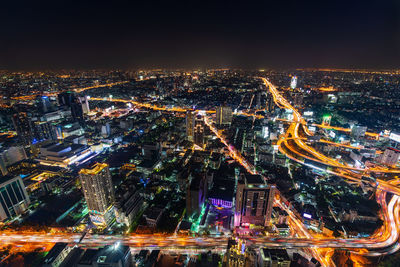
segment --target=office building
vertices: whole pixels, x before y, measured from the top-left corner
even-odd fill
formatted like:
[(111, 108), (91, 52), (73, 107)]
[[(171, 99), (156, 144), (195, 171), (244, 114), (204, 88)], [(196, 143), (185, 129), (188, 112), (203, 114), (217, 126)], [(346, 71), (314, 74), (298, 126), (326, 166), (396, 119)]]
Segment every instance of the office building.
[(187, 214), (191, 216), (195, 213), (199, 213), (204, 202), (207, 194), (207, 183), (205, 175), (205, 173), (201, 173), (199, 174), (195, 174), (195, 175), (191, 180), (190, 184), (187, 189), (186, 198), (186, 210)]
[(366, 130), (367, 132), (367, 128), (366, 126), (362, 126), (354, 125), (351, 129), (351, 136), (355, 138), (359, 138), (360, 137), (365, 136)]
[(45, 257), (42, 266), (45, 267), (114, 267), (128, 267), (132, 266), (132, 255), (129, 246), (125, 246), (118, 243), (100, 248), (87, 248), (79, 247), (75, 244), (69, 244), (58, 242), (54, 246)]
[(52, 106), (49, 97), (45, 96), (38, 96), (36, 99), (36, 104), (40, 113), (46, 113), (51, 111), (52, 110)]
[(232, 121), (232, 111), (231, 107), (225, 106), (221, 106), (216, 108), (216, 124), (219, 125), (230, 125)]
[(61, 242), (57, 242), (51, 249), (44, 259), (42, 267), (57, 267), (61, 266), (66, 259), (74, 248), (73, 246), (69, 246), (68, 243)]
[(12, 147), (5, 149), (0, 149), (0, 170), (3, 176), (7, 175), (8, 172), (7, 167), (17, 162), (22, 160), (27, 159), (26, 153), (25, 150), (22, 146), (18, 146), (16, 147)]
[(257, 95), (257, 102), (256, 109), (260, 109), (261, 107), (261, 92), (258, 92)]
[(87, 249), (78, 262), (77, 267), (106, 267), (104, 266), (111, 267), (128, 267), (132, 266), (132, 258), (131, 251), (129, 246), (121, 245), (120, 243), (116, 243), (116, 244), (104, 247), (99, 249)]
[(259, 250), (258, 261), (258, 266), (263, 267), (268, 267), (272, 266), (281, 267), (289, 267), (291, 264), (291, 260), (286, 249), (274, 249), (262, 248)]
[(268, 112), (272, 112), (274, 110), (275, 106), (274, 100), (271, 94), (270, 93), (267, 95), (266, 106), (266, 111)]
[(251, 224), (261, 226), (265, 226), (269, 223), (271, 216), (275, 190), (274, 186), (267, 185), (265, 181), (261, 175), (242, 175), (241, 179), (238, 182), (236, 196), (235, 215), (234, 222), (236, 227), (246, 227)]
[(145, 160), (158, 160), (160, 157), (162, 148), (159, 142), (155, 142), (157, 143), (146, 143), (142, 145), (142, 154)]
[(157, 226), (161, 218), (164, 211), (164, 208), (158, 207), (150, 207), (152, 208), (148, 208), (143, 215), (146, 220), (147, 226), (148, 226), (152, 228), (158, 227)]
[(97, 163), (88, 168), (81, 169), (79, 173), (80, 179), (82, 186), (83, 193), (89, 210), (89, 214), (92, 221), (95, 225), (106, 226), (110, 224), (114, 218), (114, 210), (113, 206), (114, 200), (114, 194), (112, 182), (110, 173), (108, 165), (104, 163)]
[(244, 267), (257, 266), (256, 257), (255, 251), (247, 246), (246, 245), (245, 241), (238, 239), (239, 240), (230, 239), (229, 241), (228, 239), (227, 260), (227, 266), (232, 267)]
[(186, 110), (186, 134), (189, 141), (193, 141), (193, 137), (194, 133), (193, 134), (194, 128), (194, 123), (195, 113), (192, 111), (188, 110), (187, 112)]
[(197, 115), (194, 120), (193, 127), (194, 125), (193, 134), (193, 140), (196, 145), (202, 148), (204, 147), (204, 143), (205, 127), (205, 123), (203, 117), (199, 115)]
[(0, 190), (0, 220), (3, 221), (7, 219), (11, 219), (23, 213), (27, 210), (30, 203), (30, 200), (22, 180), (20, 176), (15, 176), (17, 177), (12, 178), (5, 176), (1, 179)]
[(52, 123), (44, 121), (39, 121), (34, 118), (31, 125), (32, 125), (33, 129), (33, 138), (34, 136), (33, 143), (35, 143), (40, 142), (46, 140), (57, 140), (57, 133), (56, 128)]
[(65, 106), (69, 107), (71, 111), (72, 119), (75, 121), (83, 122), (83, 113), (84, 115), (83, 107), (81, 103), (81, 100), (77, 97), (75, 93), (71, 92), (63, 92), (65, 93), (60, 93), (58, 96), (58, 101), (61, 106)]
[(127, 181), (121, 184), (115, 194), (115, 209), (116, 219), (118, 223), (122, 223), (128, 226), (138, 214), (142, 208), (144, 201), (140, 193), (136, 188), (131, 179)]
[(297, 76), (294, 76), (291, 78), (290, 87), (293, 91), (297, 86)]
[(13, 124), (16, 131), (19, 139), (21, 143), (25, 146), (31, 145), (33, 138), (34, 140), (33, 136), (31, 124), (32, 123), (28, 114), (24, 112), (19, 112), (21, 113), (14, 114), (12, 117)]
[(82, 108), (83, 114), (88, 115), (86, 114), (90, 113), (90, 109), (89, 105), (88, 96), (82, 96), (84, 97), (80, 97), (80, 100)]
[(379, 162), (385, 165), (390, 166), (394, 166), (398, 163), (400, 156), (400, 150), (390, 147), (391, 148), (387, 148), (381, 156), (379, 160)]

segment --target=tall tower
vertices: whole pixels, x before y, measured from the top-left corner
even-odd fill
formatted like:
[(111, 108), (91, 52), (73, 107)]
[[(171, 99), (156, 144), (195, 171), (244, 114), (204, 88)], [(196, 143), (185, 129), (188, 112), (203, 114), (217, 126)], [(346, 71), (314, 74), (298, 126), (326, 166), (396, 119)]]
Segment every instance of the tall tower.
[(271, 217), (272, 207), (274, 199), (275, 187), (267, 185), (261, 175), (244, 175), (240, 181), (238, 182), (236, 195), (235, 212), (234, 222), (235, 226), (241, 226), (253, 224), (261, 226), (265, 226), (268, 224)]
[(13, 124), (18, 136), (18, 137), (22, 144), (26, 146), (31, 144), (33, 139), (34, 139), (33, 134), (32, 127), (32, 123), (30, 119), (27, 114), (27, 113), (23, 112), (19, 112), (21, 113), (14, 114), (12, 118)]
[(46, 96), (38, 96), (36, 99), (36, 103), (38, 107), (39, 112), (43, 113), (47, 113), (47, 112), (51, 111), (52, 107), (49, 98)]
[(186, 133), (188, 140), (193, 141), (194, 119), (195, 115), (193, 111), (189, 110), (187, 111), (186, 112)]
[(71, 110), (71, 114), (74, 121), (84, 122), (83, 121), (83, 107), (80, 100), (76, 95), (74, 92), (63, 92), (58, 95), (58, 101), (60, 105), (64, 106), (68, 106)]
[(100, 226), (104, 227), (110, 224), (115, 217), (113, 205), (114, 201), (114, 194), (111, 177), (108, 165), (104, 163), (97, 163), (88, 168), (81, 169), (79, 173), (80, 178), (82, 186), (82, 188), (89, 211), (90, 218), (94, 224)]
[(259, 109), (261, 108), (261, 94), (259, 91), (257, 94), (257, 103), (256, 108)]
[(293, 76), (291, 80), (290, 86), (292, 90), (293, 89), (294, 90), (297, 86), (297, 76)]
[(83, 96), (85, 97), (80, 97), (80, 100), (82, 108), (83, 114), (88, 114), (90, 111), (89, 105), (88, 96)]
[(204, 141), (205, 123), (203, 117), (199, 115), (197, 115), (194, 120), (194, 125), (193, 123), (194, 128), (193, 131), (193, 135), (194, 143), (199, 146), (203, 148), (204, 146)]
[(219, 125), (227, 125), (231, 124), (232, 120), (232, 111), (231, 107), (225, 106), (221, 106), (216, 108), (216, 124)]

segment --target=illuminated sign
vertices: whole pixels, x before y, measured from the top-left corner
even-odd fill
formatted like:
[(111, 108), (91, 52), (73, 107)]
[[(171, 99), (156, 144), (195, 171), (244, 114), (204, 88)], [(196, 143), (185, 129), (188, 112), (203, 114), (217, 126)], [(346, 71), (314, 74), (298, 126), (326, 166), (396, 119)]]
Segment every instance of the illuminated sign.
[(303, 217), (309, 219), (313, 218), (312, 217), (311, 215), (307, 213), (303, 213)]
[(335, 138), (336, 136), (335, 132), (331, 131), (330, 130), (329, 135), (330, 137)]
[(394, 141), (399, 142), (400, 142), (400, 135), (392, 132), (391, 134), (390, 132), (389, 138)]
[(306, 116), (313, 116), (313, 111), (305, 111), (303, 115)]

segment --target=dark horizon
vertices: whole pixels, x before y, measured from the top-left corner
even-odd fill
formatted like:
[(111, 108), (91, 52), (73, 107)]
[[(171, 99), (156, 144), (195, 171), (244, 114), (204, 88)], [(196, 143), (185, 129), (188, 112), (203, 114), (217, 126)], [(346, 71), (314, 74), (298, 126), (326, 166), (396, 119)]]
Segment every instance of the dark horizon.
[(0, 69), (13, 70), (78, 69), (100, 69), (163, 68), (245, 68), (249, 69), (272, 68), (343, 68), (366, 69), (400, 69), (400, 3), (393, 1), (378, 2), (370, 1), (354, 1), (350, 3), (343, 1), (328, 2), (312, 1), (305, 3), (286, 2), (280, 3), (275, 2), (245, 3), (236, 6), (231, 3), (143, 3), (105, 2), (81, 3), (77, 2), (19, 3), (6, 3), (3, 8), (4, 12), (0, 20), (2, 31), (2, 41), (0, 45)]

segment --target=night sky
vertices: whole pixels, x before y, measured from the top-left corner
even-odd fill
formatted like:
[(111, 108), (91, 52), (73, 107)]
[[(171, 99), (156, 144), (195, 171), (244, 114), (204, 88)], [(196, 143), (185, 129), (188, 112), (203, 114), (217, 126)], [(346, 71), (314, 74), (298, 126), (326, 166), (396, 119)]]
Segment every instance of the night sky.
[(159, 3), (151, 1), (66, 1), (2, 1), (0, 19), (0, 69), (37, 70), (68, 68), (91, 68), (184, 67), (240, 67), (244, 68), (317, 67), (382, 68), (400, 68), (400, 1), (335, 1), (282, 1), (278, 0), (257, 2), (242, 1), (238, 4), (232, 1), (188, 1), (182, 2), (164, 1)]

